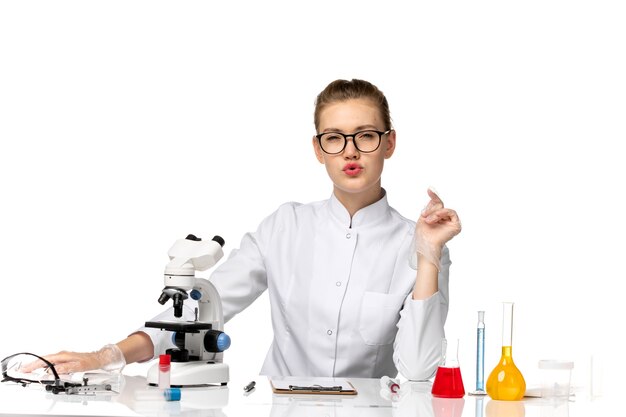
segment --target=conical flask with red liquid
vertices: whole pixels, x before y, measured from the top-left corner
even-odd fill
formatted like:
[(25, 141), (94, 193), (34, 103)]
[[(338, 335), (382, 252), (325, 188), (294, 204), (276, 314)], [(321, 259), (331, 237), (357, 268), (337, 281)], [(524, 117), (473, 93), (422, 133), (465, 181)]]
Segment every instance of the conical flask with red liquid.
[(449, 343), (446, 339), (442, 339), (442, 354), (431, 392), (434, 397), (449, 398), (462, 398), (465, 394), (458, 358), (458, 347), (459, 343), (457, 339)]

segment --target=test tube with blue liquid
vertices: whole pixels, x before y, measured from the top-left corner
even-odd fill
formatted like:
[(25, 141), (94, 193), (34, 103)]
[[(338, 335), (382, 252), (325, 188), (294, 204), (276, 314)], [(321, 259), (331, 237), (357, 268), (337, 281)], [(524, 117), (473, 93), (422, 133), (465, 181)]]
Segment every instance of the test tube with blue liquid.
[(476, 354), (476, 387), (475, 391), (470, 392), (470, 395), (486, 395), (484, 376), (484, 354), (485, 334), (484, 311), (478, 311), (477, 335)]

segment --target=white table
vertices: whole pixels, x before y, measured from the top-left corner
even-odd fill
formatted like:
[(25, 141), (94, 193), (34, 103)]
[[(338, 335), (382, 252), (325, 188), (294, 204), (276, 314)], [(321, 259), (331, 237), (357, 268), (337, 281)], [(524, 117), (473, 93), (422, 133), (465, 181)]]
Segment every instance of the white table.
[(431, 382), (409, 382), (402, 384), (407, 393), (398, 400), (394, 401), (381, 397), (379, 379), (348, 378), (358, 390), (357, 396), (301, 395), (280, 395), (272, 393), (267, 377), (260, 376), (256, 377), (256, 388), (246, 396), (242, 388), (250, 381), (233, 380), (225, 387), (193, 388), (183, 389), (181, 402), (136, 401), (137, 391), (149, 389), (144, 377), (122, 375), (119, 394), (109, 393), (92, 396), (52, 394), (35, 385), (24, 387), (11, 383), (0, 384), (0, 415), (49, 416), (54, 415), (91, 416), (217, 416), (221, 417), (262, 416), (298, 417), (303, 416), (353, 416), (374, 417), (380, 416), (409, 417), (534, 417), (582, 417), (615, 414), (622, 408), (621, 403), (604, 398), (591, 400), (582, 393), (564, 402), (552, 402), (539, 398), (531, 398), (516, 402), (493, 401), (488, 397), (477, 397), (467, 396), (456, 400), (435, 398), (430, 394)]

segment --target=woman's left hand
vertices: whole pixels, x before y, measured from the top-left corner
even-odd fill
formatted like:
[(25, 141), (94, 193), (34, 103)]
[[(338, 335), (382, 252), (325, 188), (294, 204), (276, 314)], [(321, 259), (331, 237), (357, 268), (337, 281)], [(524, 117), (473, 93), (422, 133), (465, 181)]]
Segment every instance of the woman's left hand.
[(431, 199), (422, 212), (416, 224), (415, 239), (415, 250), (429, 261), (435, 264), (440, 270), (439, 259), (444, 245), (461, 231), (461, 222), (455, 210), (444, 207), (444, 203), (440, 198), (433, 190), (429, 188), (427, 193)]

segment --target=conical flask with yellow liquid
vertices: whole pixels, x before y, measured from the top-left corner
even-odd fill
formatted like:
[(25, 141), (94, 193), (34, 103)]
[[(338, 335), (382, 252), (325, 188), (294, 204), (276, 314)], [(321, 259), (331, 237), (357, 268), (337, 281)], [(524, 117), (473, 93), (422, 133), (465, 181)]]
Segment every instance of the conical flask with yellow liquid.
[(503, 309), (502, 348), (502, 355), (499, 362), (492, 371), (487, 380), (486, 387), (487, 394), (494, 400), (516, 401), (522, 399), (525, 393), (526, 385), (523, 375), (513, 362), (512, 353), (513, 312), (514, 302), (503, 302)]

